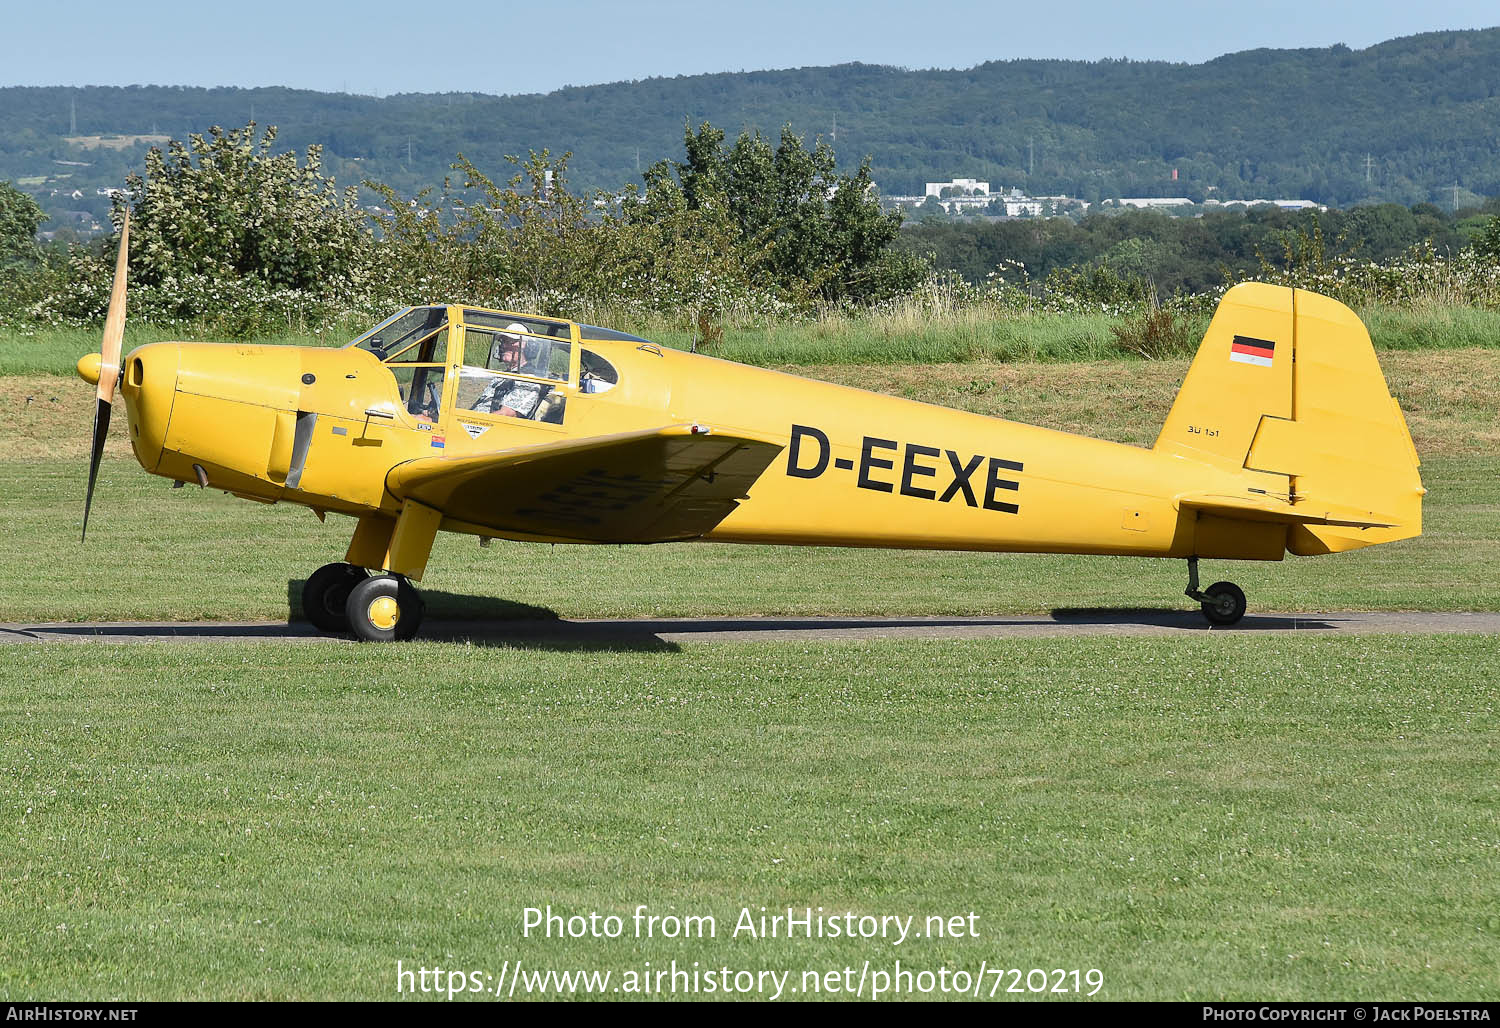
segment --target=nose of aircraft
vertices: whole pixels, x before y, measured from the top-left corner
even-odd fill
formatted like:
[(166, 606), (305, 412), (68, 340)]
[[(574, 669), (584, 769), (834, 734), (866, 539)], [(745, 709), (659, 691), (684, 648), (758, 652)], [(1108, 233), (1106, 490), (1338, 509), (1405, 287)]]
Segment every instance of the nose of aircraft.
[(137, 348), (126, 357), (121, 375), (120, 388), (125, 400), (131, 444), (138, 461), (147, 471), (154, 471), (160, 460), (178, 379), (181, 357), (178, 342), (148, 344)]

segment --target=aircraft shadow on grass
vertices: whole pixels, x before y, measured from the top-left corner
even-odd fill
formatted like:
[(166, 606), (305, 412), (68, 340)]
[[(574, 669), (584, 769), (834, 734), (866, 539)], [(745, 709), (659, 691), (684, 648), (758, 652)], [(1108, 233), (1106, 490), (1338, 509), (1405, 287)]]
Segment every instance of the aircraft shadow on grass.
[[(1113, 635), (1132, 634), (1135, 628), (1154, 635), (1301, 630), (1338, 631), (1337, 618), (1279, 615), (1249, 616), (1231, 628), (1209, 628), (1191, 611), (1154, 608), (1057, 608), (1045, 617), (734, 617), (567, 620), (548, 608), (494, 598), (439, 592), (430, 592), (426, 638), (484, 647), (627, 652), (681, 652), (681, 641), (724, 639), (772, 642), (787, 638), (864, 638), (898, 636), (950, 638), (995, 636), (994, 629), (1014, 629), (1014, 636), (1061, 637), (1096, 635), (1095, 627)], [(303, 619), (300, 604), (302, 580), (288, 581), (288, 618), (286, 623), (159, 623), (48, 625), (40, 629), (10, 629), (11, 641), (67, 636), (140, 639), (194, 639), (227, 641), (340, 639), (323, 633)]]
[[(428, 590), (423, 593), (429, 627), (423, 638), (444, 641), (462, 641), (481, 646), (574, 650), (582, 648), (624, 651), (649, 651), (678, 652), (680, 647), (646, 630), (602, 635), (569, 630), (576, 626), (562, 620), (557, 612), (549, 608), (501, 598)], [(288, 630), (301, 634), (320, 635), (305, 619), (301, 602), (305, 579), (290, 579), (287, 585), (288, 611)]]
[(1170, 628), (1200, 631), (1216, 631), (1249, 632), (1275, 630), (1333, 630), (1338, 627), (1323, 617), (1303, 615), (1250, 615), (1231, 627), (1205, 625), (1194, 611), (1159, 608), (1099, 607), (1066, 607), (1053, 609), (1048, 613), (1059, 624), (1123, 626), (1132, 625), (1148, 628)]
[[(784, 633), (853, 637), (891, 633), (953, 637), (953, 630), (974, 629), (976, 637), (996, 628), (1042, 631), (1080, 627), (1163, 629), (1187, 632), (1234, 631), (1335, 630), (1338, 626), (1323, 618), (1298, 615), (1251, 615), (1230, 628), (1208, 626), (1194, 609), (1087, 607), (1057, 608), (1049, 612), (1050, 621), (1033, 617), (830, 617), (826, 616), (637, 618), (568, 620), (549, 608), (498, 598), (431, 591), (427, 595), (428, 638), (472, 642), (477, 645), (567, 649), (586, 648), (679, 652), (680, 648), (671, 637), (735, 637), (752, 642), (759, 637), (769, 641)], [(288, 582), (289, 609), (294, 620), (301, 621), (301, 580)]]

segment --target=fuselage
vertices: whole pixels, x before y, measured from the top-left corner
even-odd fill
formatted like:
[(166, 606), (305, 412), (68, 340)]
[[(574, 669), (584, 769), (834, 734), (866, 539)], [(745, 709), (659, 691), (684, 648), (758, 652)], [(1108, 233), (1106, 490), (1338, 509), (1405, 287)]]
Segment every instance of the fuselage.
[[(732, 542), (1173, 556), (1206, 555), (1278, 560), (1284, 551), (1285, 527), (1236, 523), (1233, 531), (1179, 508), (1177, 494), (1229, 488), (1230, 473), (1194, 460), (788, 375), (630, 340), (578, 339), (573, 344), (612, 366), (618, 380), (604, 393), (580, 388), (575, 355), (571, 378), (555, 388), (567, 403), (560, 424), (475, 412), (455, 403), (464, 367), (452, 362), (439, 414), (431, 419), (412, 415), (390, 366), (366, 349), (159, 342), (138, 348), (125, 359), (122, 383), (133, 450), (146, 471), (189, 483), (202, 476), (214, 487), (261, 502), (288, 501), (323, 512), (395, 517), (401, 504), (385, 487), (389, 471), (403, 462), (436, 456), (454, 457), (683, 423), (759, 436), (785, 446), (735, 510), (704, 538)], [(520, 536), (488, 526), (444, 519), (442, 530), (559, 541), (591, 541), (578, 535)]]
[(784, 437), (788, 450), (756, 483), (750, 498), (708, 536), (728, 541), (1030, 552), (1068, 552), (1174, 556), (1192, 553), (1195, 519), (1180, 515), (1173, 496), (1186, 489), (1210, 488), (1229, 477), (1208, 466), (1144, 449), (681, 353), (666, 356), (678, 411), (708, 411), (707, 423)]

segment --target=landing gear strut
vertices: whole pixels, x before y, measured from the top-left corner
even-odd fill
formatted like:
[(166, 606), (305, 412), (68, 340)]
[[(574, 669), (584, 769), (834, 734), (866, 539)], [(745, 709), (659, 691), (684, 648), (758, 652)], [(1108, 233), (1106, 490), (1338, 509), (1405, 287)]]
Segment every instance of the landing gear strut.
[(426, 606), (417, 591), (404, 576), (378, 573), (359, 581), (349, 592), (346, 604), (346, 615), (349, 629), (359, 640), (372, 642), (407, 641), (416, 636)]
[(1238, 622), (1245, 614), (1247, 607), (1246, 595), (1238, 586), (1230, 582), (1218, 582), (1211, 585), (1205, 590), (1199, 590), (1198, 557), (1188, 557), (1189, 581), (1185, 594), (1190, 598), (1200, 602), (1203, 614), (1210, 624), (1217, 626), (1231, 626)]

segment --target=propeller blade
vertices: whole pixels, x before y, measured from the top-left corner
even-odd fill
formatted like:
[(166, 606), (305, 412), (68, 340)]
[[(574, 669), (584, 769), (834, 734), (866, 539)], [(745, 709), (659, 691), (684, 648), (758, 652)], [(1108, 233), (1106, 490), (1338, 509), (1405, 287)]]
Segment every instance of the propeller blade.
[(98, 399), (107, 402), (112, 402), (121, 366), (124, 327), (126, 314), (126, 291), (129, 227), (129, 210), (127, 206), (122, 223), (120, 247), (118, 252), (109, 306), (105, 322), (101, 350), (101, 364), (97, 392)]
[(104, 328), (93, 427), (91, 455), (81, 542), (85, 540), (96, 480), (111, 417), (113, 396), (120, 375), (126, 307), (126, 290), (129, 226), (129, 210), (127, 206), (122, 224), (121, 237), (110, 301)]
[(86, 541), (87, 526), (97, 477), (112, 411), (111, 402), (99, 398), (96, 402), (93, 432), (92, 449), (86, 498), (86, 503), (80, 542)]

